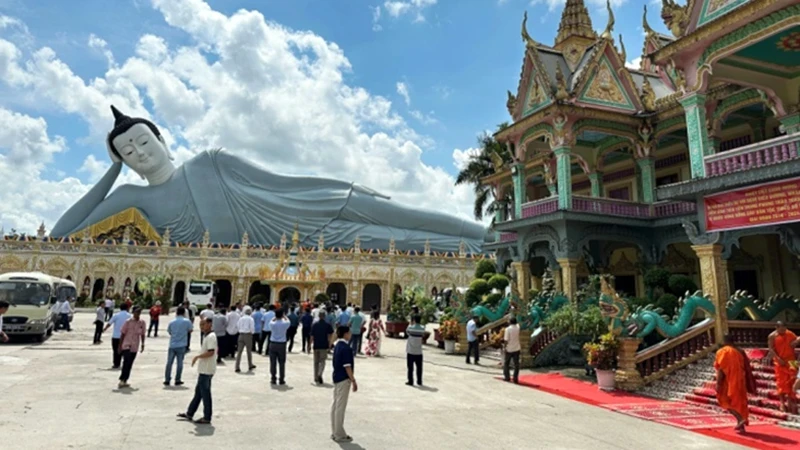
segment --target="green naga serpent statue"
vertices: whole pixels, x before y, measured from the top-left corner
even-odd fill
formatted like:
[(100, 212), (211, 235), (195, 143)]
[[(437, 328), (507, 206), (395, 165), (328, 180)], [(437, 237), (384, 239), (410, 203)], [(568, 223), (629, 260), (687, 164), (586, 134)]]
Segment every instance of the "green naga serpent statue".
[(799, 300), (793, 296), (783, 293), (772, 296), (765, 302), (757, 299), (745, 291), (736, 291), (730, 298), (726, 306), (726, 312), (728, 320), (735, 320), (744, 312), (752, 321), (772, 321), (781, 313), (785, 311), (793, 311), (800, 313)]

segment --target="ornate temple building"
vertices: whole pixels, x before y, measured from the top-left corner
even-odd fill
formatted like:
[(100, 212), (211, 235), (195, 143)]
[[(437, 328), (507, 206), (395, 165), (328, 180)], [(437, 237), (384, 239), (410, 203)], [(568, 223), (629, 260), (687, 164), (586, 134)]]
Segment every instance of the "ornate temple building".
[(495, 173), (483, 179), (502, 206), (494, 221), (496, 241), (487, 248), (495, 251), (500, 262), (511, 262), (526, 294), (529, 281), (535, 286), (546, 266), (554, 270), (560, 288), (570, 296), (590, 273), (610, 273), (616, 276), (616, 290), (630, 296), (645, 296), (643, 273), (648, 266), (660, 266), (692, 277), (704, 291), (724, 303), (732, 291), (741, 289), (763, 299), (780, 292), (799, 292), (800, 212), (800, 5), (796, 0), (689, 0), (686, 6), (663, 0), (660, 15), (671, 35), (656, 32), (648, 22), (646, 6), (641, 27), (646, 35), (639, 68), (626, 67), (629, 55), (621, 37), (614, 34), (615, 16), (609, 6), (609, 21), (600, 33), (594, 29), (583, 0), (567, 0), (553, 45), (533, 40), (522, 22), (522, 66), (518, 87), (508, 94), (507, 107), (513, 123), (494, 135), (510, 154), (495, 163)]
[(427, 245), (421, 252), (396, 250), (392, 242), (388, 251), (361, 248), (358, 238), (353, 248), (326, 247), (322, 236), (315, 247), (301, 247), (301, 236), (295, 228), (290, 242), (284, 234), (279, 245), (267, 248), (250, 244), (246, 232), (240, 244), (224, 245), (211, 242), (207, 232), (202, 242), (186, 244), (171, 241), (168, 230), (161, 236), (149, 240), (148, 235), (154, 232), (139, 214), (116, 215), (113, 223), (102, 223), (86, 230), (82, 238), (51, 239), (42, 224), (36, 236), (5, 236), (0, 243), (0, 273), (19, 271), (38, 271), (73, 280), (81, 294), (93, 298), (104, 295), (137, 296), (137, 279), (158, 273), (172, 277), (172, 292), (173, 304), (185, 298), (187, 285), (193, 280), (214, 280), (219, 288), (218, 303), (224, 305), (263, 294), (273, 302), (312, 299), (319, 293), (326, 293), (335, 303), (344, 304), (349, 302), (369, 308), (378, 305), (386, 311), (393, 288), (416, 285), (424, 286), (428, 292), (454, 286), (463, 286), (471, 280), (475, 264), (484, 255), (468, 254), (463, 246), (459, 252), (434, 252)]

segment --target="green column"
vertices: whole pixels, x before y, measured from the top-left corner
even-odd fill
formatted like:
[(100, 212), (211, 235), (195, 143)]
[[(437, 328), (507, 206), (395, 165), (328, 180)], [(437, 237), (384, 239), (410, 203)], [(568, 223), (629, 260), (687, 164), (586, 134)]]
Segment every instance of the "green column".
[(690, 163), (692, 178), (701, 178), (705, 177), (705, 171), (704, 156), (712, 154), (713, 150), (709, 144), (708, 133), (706, 122), (705, 94), (693, 92), (679, 100), (684, 109), (685, 113), (690, 159)]
[(642, 194), (641, 198), (644, 203), (652, 204), (655, 200), (655, 159), (651, 157), (637, 159), (637, 163), (641, 180), (640, 187), (641, 185)]
[(526, 199), (525, 184), (525, 170), (523, 164), (516, 164), (512, 166), (512, 175), (514, 194), (514, 209), (515, 219), (520, 219), (522, 216), (522, 206)]
[(766, 139), (765, 130), (763, 122), (759, 121), (757, 122), (751, 122), (751, 126), (753, 133), (753, 142), (760, 142)]
[[(494, 216), (494, 224), (497, 225), (503, 222), (504, 218), (502, 213), (500, 210), (496, 210)], [(502, 234), (498, 231), (495, 231), (494, 234), (495, 238), (495, 242), (499, 242), (500, 240), (500, 234)]]
[(787, 135), (800, 132), (800, 111), (792, 114), (785, 116), (779, 119), (784, 130)]
[(559, 209), (565, 210), (571, 208), (572, 187), (571, 174), (570, 148), (565, 146), (554, 148), (553, 151), (556, 157), (557, 171), (558, 203)]
[(588, 175), (591, 185), (591, 197), (603, 197), (603, 173), (595, 171)]

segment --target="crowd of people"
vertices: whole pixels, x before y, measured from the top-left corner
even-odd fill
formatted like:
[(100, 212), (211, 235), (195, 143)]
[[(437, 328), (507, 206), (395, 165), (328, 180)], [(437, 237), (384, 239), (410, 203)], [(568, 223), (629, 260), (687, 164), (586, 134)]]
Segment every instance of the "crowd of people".
[[(316, 384), (321, 386), (328, 356), (332, 355), (333, 403), (331, 411), (332, 439), (338, 442), (347, 442), (353, 439), (344, 431), (343, 421), (350, 390), (354, 393), (358, 389), (354, 374), (355, 356), (360, 354), (369, 357), (379, 356), (385, 329), (379, 310), (375, 309), (367, 317), (359, 307), (349, 304), (344, 308), (331, 304), (324, 305), (307, 303), (289, 305), (235, 304), (230, 309), (209, 304), (201, 311), (194, 305), (184, 302), (166, 328), (169, 338), (168, 352), (163, 385), (171, 386), (174, 365), (174, 386), (183, 386), (184, 357), (190, 352), (195, 319), (199, 318), (201, 350), (192, 360), (192, 366), (198, 364), (198, 376), (193, 397), (186, 411), (179, 414), (179, 418), (201, 424), (211, 424), (212, 412), (211, 382), (218, 365), (224, 365), (226, 360), (233, 360), (236, 373), (242, 373), (241, 360), (244, 352), (247, 356), (247, 373), (257, 368), (253, 361), (253, 353), (268, 356), (271, 385), (286, 385), (286, 356), (293, 351), (298, 329), (301, 335), (301, 353), (313, 354), (312, 378)], [(111, 329), (112, 369), (120, 369), (118, 389), (127, 389), (137, 354), (144, 351), (146, 338), (158, 336), (162, 310), (159, 302), (149, 309), (150, 322), (149, 327), (142, 318), (142, 309), (123, 302), (115, 314), (112, 306), (100, 301), (96, 308), (94, 344), (101, 344), (103, 332)], [(422, 386), (422, 343), (424, 331), (419, 315), (414, 315), (406, 333), (409, 338), (407, 344), (408, 384), (413, 385), (412, 368), (416, 368), (416, 383)], [(203, 418), (192, 420), (202, 402)], [(361, 339), (366, 334), (366, 345)]]

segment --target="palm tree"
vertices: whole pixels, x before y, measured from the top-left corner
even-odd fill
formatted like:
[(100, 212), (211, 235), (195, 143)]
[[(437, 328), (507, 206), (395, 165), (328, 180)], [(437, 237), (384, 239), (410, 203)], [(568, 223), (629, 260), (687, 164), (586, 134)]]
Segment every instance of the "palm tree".
[[(507, 195), (502, 199), (496, 199), (490, 203), (491, 187), (481, 184), (481, 179), (495, 173), (495, 168), (492, 156), (499, 155), (505, 163), (511, 162), (512, 158), (510, 153), (503, 144), (496, 141), (492, 135), (484, 131), (478, 138), (479, 153), (471, 155), (467, 164), (457, 175), (455, 185), (465, 184), (472, 184), (476, 195), (473, 213), (476, 220), (482, 220), (484, 215), (493, 214), (498, 210), (504, 208), (506, 203), (510, 200), (511, 196)], [(509, 123), (505, 122), (497, 126), (498, 131), (508, 127)]]

